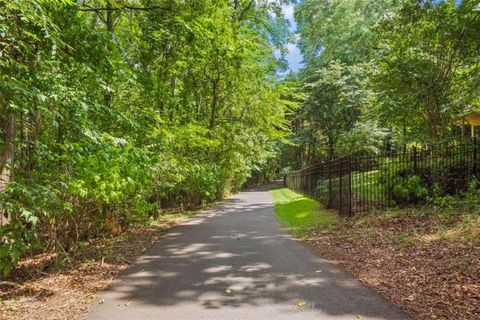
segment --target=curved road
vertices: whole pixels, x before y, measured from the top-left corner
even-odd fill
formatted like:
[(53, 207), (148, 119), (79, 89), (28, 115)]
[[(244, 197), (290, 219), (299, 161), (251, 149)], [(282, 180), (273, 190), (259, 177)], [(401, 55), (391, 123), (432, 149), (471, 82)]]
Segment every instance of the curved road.
[(92, 311), (84, 319), (145, 319), (188, 320), (192, 319), (225, 320), (248, 319), (272, 320), (293, 319), (306, 320), (315, 319), (409, 319), (406, 315), (397, 309), (380, 296), (331, 264), (312, 253), (300, 243), (291, 238), (281, 227), (274, 216), (272, 200), (267, 190), (243, 192), (174, 228), (164, 237), (156, 243), (130, 268), (123, 273), (103, 296), (104, 303), (93, 302)]

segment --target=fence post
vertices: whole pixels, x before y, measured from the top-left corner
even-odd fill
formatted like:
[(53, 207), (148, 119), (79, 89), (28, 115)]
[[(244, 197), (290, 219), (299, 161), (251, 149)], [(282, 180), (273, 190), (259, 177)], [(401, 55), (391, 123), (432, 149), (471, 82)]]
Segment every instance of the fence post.
[(309, 196), (312, 197), (312, 181), (313, 173), (311, 168), (309, 171), (308, 177), (309, 176), (308, 186), (309, 188), (308, 193), (309, 191)]
[(475, 137), (473, 141), (474, 145), (473, 146), (473, 173), (476, 177), (477, 173), (478, 167), (478, 137)]
[(417, 149), (415, 145), (413, 148), (413, 155), (414, 159), (413, 168), (413, 173), (416, 174), (417, 172), (418, 164)]
[(330, 167), (328, 171), (329, 181), (329, 193), (328, 204), (328, 208), (331, 208), (332, 206), (332, 166), (330, 163), (329, 167)]
[(343, 207), (342, 204), (343, 190), (342, 186), (343, 174), (343, 160), (340, 160), (339, 163), (339, 211), (342, 215), (343, 214), (342, 207)]
[(352, 155), (350, 155), (348, 159), (349, 159), (349, 166), (348, 170), (349, 178), (349, 202), (348, 215), (351, 216), (352, 216), (352, 207), (353, 203), (352, 203), (354, 199), (353, 198), (353, 190), (352, 186), (353, 182), (352, 163)]

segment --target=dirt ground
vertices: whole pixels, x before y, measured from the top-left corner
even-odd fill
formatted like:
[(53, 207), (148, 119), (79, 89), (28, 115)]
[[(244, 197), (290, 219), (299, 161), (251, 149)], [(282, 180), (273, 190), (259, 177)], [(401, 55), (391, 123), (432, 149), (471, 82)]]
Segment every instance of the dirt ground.
[(480, 218), (479, 214), (439, 213), (431, 209), (417, 210), (396, 210), (389, 212), (379, 212), (341, 222), (335, 229), (328, 231), (316, 231), (306, 242), (321, 255), (342, 267), (351, 274), (381, 293), (398, 306), (409, 313), (415, 319), (460, 319), (476, 320), (480, 319)]

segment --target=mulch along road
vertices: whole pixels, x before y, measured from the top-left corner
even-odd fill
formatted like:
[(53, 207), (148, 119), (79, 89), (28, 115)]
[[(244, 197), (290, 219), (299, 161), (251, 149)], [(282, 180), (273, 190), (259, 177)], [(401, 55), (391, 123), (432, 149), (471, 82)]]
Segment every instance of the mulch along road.
[[(329, 232), (317, 232), (306, 242), (324, 257), (335, 263), (357, 278), (385, 296), (416, 319), (453, 319), (476, 320), (480, 319), (480, 242), (477, 234), (476, 241), (454, 241), (437, 236), (439, 225), (438, 217), (432, 216), (420, 217), (406, 216), (370, 223), (355, 223), (360, 220), (341, 223), (339, 227)], [(475, 228), (480, 228), (479, 224)]]

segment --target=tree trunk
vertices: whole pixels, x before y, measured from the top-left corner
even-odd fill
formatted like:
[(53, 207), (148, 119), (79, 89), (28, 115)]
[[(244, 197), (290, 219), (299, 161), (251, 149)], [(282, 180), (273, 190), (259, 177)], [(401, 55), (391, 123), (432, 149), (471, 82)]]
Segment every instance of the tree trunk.
[(174, 124), (173, 123), (175, 111), (173, 107), (174, 106), (175, 106), (174, 100), (175, 102), (175, 93), (177, 81), (177, 78), (174, 76), (172, 76), (170, 82), (170, 90), (171, 88), (170, 96), (171, 102), (170, 100), (170, 105), (172, 106), (169, 111), (169, 117), (170, 123)]
[(4, 118), (2, 122), (1, 134), (2, 140), (4, 144), (0, 150), (0, 189), (1, 191), (2, 182), (5, 181), (4, 177), (9, 177), (11, 176), (13, 160), (14, 152), (15, 123), (15, 118), (13, 112), (9, 112)]
[(428, 101), (426, 111), (428, 127), (429, 131), (428, 133), (432, 141), (440, 141), (443, 136), (443, 115), (440, 106), (436, 103), (432, 101)]
[(212, 92), (212, 99), (211, 108), (210, 123), (209, 128), (212, 129), (215, 127), (215, 121), (217, 109), (218, 97), (218, 81), (214, 81), (213, 83)]
[(333, 130), (329, 129), (327, 133), (328, 149), (328, 156), (330, 161), (334, 161), (335, 159), (335, 140)]
[[(0, 192), (4, 191), (8, 184), (12, 180), (13, 174), (14, 155), (15, 123), (15, 116), (12, 111), (8, 111), (6, 115), (2, 118), (0, 132), (1, 141), (3, 142), (3, 145), (0, 145)], [(4, 208), (0, 207), (0, 225), (5, 223), (9, 221), (9, 216), (4, 212)]]
[[(113, 71), (109, 61), (107, 63), (107, 76), (106, 83), (107, 87), (104, 94), (104, 102), (107, 107), (111, 107), (113, 99), (113, 96), (110, 90), (110, 85)], [(106, 24), (107, 30), (112, 38), (114, 31), (113, 11), (111, 10), (112, 8), (111, 2), (107, 0), (106, 5), (107, 10), (106, 15)], [(107, 50), (110, 54), (113, 50), (110, 40), (107, 45)]]

